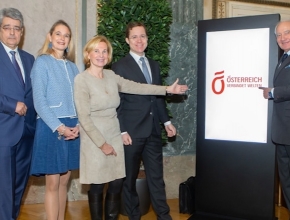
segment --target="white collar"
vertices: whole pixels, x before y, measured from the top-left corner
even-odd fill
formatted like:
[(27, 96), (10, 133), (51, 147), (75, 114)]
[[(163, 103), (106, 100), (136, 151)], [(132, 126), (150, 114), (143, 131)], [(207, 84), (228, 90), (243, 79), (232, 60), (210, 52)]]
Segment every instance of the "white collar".
[(8, 55), (9, 53), (10, 55), (10, 51), (16, 51), (14, 52), (18, 53), (18, 47), (17, 47), (13, 50), (7, 46), (5, 44), (1, 42), (4, 48)]

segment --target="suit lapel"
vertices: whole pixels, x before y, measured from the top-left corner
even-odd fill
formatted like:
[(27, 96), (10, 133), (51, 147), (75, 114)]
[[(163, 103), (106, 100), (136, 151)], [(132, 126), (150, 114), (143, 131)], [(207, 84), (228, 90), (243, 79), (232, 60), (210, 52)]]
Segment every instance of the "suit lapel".
[(16, 74), (15, 70), (11, 61), (2, 44), (1, 42), (0, 45), (0, 69), (2, 65), (4, 69), (4, 65), (8, 70), (9, 71), (5, 71), (2, 69), (3, 71), (0, 70), (0, 74), (8, 73), (9, 76), (7, 77), (11, 77), (12, 76), (19, 84), (22, 88), (23, 88), (22, 84)]
[(157, 69), (156, 71), (156, 66), (155, 64), (151, 59), (147, 58), (150, 66), (151, 71), (152, 83), (153, 84), (159, 84), (158, 81), (158, 75), (159, 73)]
[(127, 57), (128, 66), (131, 66), (132, 70), (135, 75), (139, 80), (137, 80), (141, 83), (147, 83), (147, 82), (143, 73), (141, 69), (140, 68), (140, 67), (136, 62), (134, 58), (129, 54), (125, 57)]
[(10, 71), (8, 72), (14, 71), (14, 68), (12, 63), (2, 44), (1, 42), (0, 45), (0, 54), (1, 60), (0, 58), (1, 66), (3, 65), (7, 67), (6, 68)]
[(27, 64), (28, 62), (27, 58), (22, 51), (23, 50), (18, 49), (18, 50), (21, 60), (23, 66), (25, 81), (25, 90), (27, 87), (28, 89), (30, 85), (28, 85), (30, 81), (28, 78), (29, 76), (29, 72)]
[(290, 64), (290, 56), (288, 56), (281, 65), (279, 65), (281, 61), (281, 59), (280, 59), (275, 71), (274, 78), (274, 82), (275, 80), (278, 76), (281, 71), (287, 66)]

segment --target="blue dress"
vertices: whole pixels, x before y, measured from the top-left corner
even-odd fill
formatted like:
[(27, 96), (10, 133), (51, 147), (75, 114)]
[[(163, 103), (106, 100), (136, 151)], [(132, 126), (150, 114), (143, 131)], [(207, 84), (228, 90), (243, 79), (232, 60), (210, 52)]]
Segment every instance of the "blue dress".
[[(58, 139), (58, 132), (52, 132), (50, 128), (45, 124), (43, 120), (39, 118), (36, 125), (36, 130), (33, 148), (32, 161), (30, 174), (37, 176), (49, 174), (57, 174), (64, 173), (71, 170), (79, 169), (79, 160), (80, 142), (80, 138), (72, 140), (64, 140), (64, 138)], [(64, 118), (59, 120), (68, 127), (75, 127), (77, 123), (77, 118), (69, 119), (71, 118)]]

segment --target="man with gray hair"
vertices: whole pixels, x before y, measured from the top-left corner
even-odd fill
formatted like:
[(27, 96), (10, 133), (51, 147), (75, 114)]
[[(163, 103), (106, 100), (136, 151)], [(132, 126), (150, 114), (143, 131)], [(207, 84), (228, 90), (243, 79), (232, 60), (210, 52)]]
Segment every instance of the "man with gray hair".
[(23, 34), (23, 17), (20, 11), (14, 8), (5, 8), (0, 11), (0, 132), (0, 216), (0, 220), (14, 220), (18, 218), (21, 201), (28, 180), (31, 158), (34, 134), (35, 130), (36, 113), (33, 106), (32, 91), (30, 76), (30, 72), (35, 58), (30, 54), (18, 48), (19, 43)]
[(275, 71), (273, 81), (273, 88), (260, 87), (260, 89), (263, 89), (263, 95), (265, 99), (273, 100), (272, 129), (271, 127), (272, 135), (272, 140), (276, 146), (276, 152), (279, 175), (281, 185), (284, 197), (285, 202), (289, 211), (290, 209), (290, 67), (290, 21), (280, 21), (276, 26), (275, 30), (276, 40), (278, 45), (284, 52), (277, 65)]

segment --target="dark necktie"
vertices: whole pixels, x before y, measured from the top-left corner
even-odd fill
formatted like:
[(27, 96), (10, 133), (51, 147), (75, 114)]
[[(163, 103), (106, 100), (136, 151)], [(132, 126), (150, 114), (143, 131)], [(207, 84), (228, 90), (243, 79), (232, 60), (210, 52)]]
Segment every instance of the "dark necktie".
[(142, 63), (142, 70), (146, 80), (148, 84), (151, 84), (151, 80), (149, 72), (147, 66), (145, 62), (144, 57), (141, 57), (140, 60)]
[(288, 54), (286, 53), (284, 53), (281, 60), (281, 63), (285, 62), (284, 61), (288, 56)]
[(21, 81), (23, 88), (24, 86), (24, 82), (22, 74), (19, 66), (16, 60), (15, 54), (17, 53), (14, 51), (10, 51), (10, 53), (12, 56), (12, 63), (19, 79)]

